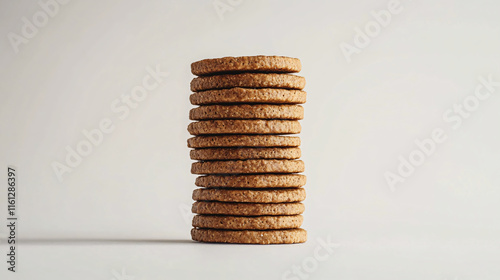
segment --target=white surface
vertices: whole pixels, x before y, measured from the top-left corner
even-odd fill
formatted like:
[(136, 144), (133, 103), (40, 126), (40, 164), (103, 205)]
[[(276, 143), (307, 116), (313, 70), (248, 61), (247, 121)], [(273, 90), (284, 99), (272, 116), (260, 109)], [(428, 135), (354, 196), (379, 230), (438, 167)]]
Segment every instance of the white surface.
[[(19, 168), (19, 237), (27, 240), (18, 247), (18, 274), (7, 273), (5, 262), (0, 268), (0, 279), (120, 279), (113, 272), (124, 272), (138, 279), (281, 279), (286, 271), (313, 256), (318, 240), (330, 237), (340, 247), (307, 276), (312, 279), (500, 279), (499, 142), (500, 88), (479, 106), (456, 131), (441, 115), (475, 91), (479, 75), (500, 81), (500, 33), (499, 2), (493, 1), (400, 1), (404, 9), (348, 63), (339, 46), (343, 41), (352, 45), (356, 27), (363, 28), (373, 18), (369, 11), (385, 9), (390, 1), (272, 1), (244, 1), (219, 17), (211, 1), (70, 1), (15, 54), (6, 34), (22, 32), (22, 17), (30, 18), (41, 9), (34, 1), (1, 1), (0, 8), (0, 89), (0, 170), (11, 164)], [(310, 239), (306, 244), (291, 246), (250, 246), (208, 245), (189, 242), (191, 194), (195, 176), (189, 173), (191, 161), (186, 146), (189, 104), (190, 63), (203, 58), (254, 54), (276, 54), (301, 58), (308, 96), (302, 134), (302, 150), (308, 176), (305, 224)], [(399, 154), (407, 157), (416, 147), (413, 141), (429, 137), (435, 128), (442, 128), (448, 137), (428, 160), (392, 192), (383, 177), (386, 171), (396, 172)], [(53, 161), (64, 162), (66, 145), (74, 148), (83, 138), (82, 129), (93, 130), (104, 117), (112, 120), (116, 129), (60, 182), (50, 166)], [(147, 73), (146, 68), (158, 65), (170, 75), (123, 121), (110, 108), (112, 102), (140, 84)], [(0, 216), (3, 225), (6, 218), (6, 192), (3, 187), (0, 193)], [(0, 182), (5, 187), (6, 173), (1, 171)], [(0, 227), (1, 238), (7, 237), (6, 227)], [(2, 244), (1, 255), (6, 254), (6, 243)]]

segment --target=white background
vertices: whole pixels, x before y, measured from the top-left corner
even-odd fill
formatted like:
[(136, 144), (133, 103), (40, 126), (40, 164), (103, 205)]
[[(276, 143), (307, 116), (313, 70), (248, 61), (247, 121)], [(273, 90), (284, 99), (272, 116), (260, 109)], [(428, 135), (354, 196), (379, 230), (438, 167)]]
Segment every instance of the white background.
[[(482, 101), (456, 130), (442, 115), (474, 93), (480, 76), (500, 82), (500, 5), (498, 1), (400, 1), (402, 10), (348, 62), (340, 48), (342, 42), (355, 46), (356, 27), (362, 29), (373, 19), (371, 12), (386, 9), (389, 1), (232, 1), (233, 6), (219, 16), (212, 1), (70, 1), (16, 51), (7, 34), (22, 34), (23, 16), (33, 23), (32, 16), (42, 9), (36, 1), (0, 1), (0, 170), (0, 199), (1, 237), (6, 239), (6, 166), (15, 165), (18, 169), (18, 239), (18, 273), (8, 272), (4, 260), (0, 266), (0, 279), (133, 279), (194, 279), (303, 279), (286, 273), (294, 265), (311, 262), (319, 238), (340, 244), (332, 254), (302, 277), (309, 279), (500, 279), (500, 196), (499, 157), (500, 86), (490, 97)], [(302, 128), (302, 153), (308, 179), (304, 228), (308, 230), (309, 242), (299, 245), (258, 246), (203, 244), (190, 242), (190, 208), (195, 176), (190, 174), (189, 150), (186, 146), (189, 104), (190, 63), (204, 58), (259, 54), (291, 56), (301, 58), (308, 96)], [(104, 118), (112, 119), (115, 129), (60, 182), (50, 164), (65, 161), (66, 146), (74, 147), (85, 138), (81, 131), (95, 129)], [(397, 173), (400, 155), (406, 158), (416, 149), (415, 140), (429, 137), (434, 129), (443, 129), (448, 138), (392, 192), (383, 176), (387, 172)], [(147, 74), (147, 68), (158, 66), (170, 75), (122, 120), (111, 109), (112, 102), (131, 92)], [(7, 245), (3, 240), (0, 260), (6, 259)]]

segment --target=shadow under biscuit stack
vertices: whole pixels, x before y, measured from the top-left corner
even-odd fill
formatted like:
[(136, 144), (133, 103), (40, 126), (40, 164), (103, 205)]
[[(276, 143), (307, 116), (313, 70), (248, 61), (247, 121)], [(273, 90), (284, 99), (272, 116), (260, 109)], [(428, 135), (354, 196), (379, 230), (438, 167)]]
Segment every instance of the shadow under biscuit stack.
[(195, 122), (189, 123), (188, 130), (194, 137), (188, 139), (188, 147), (193, 148), (190, 152), (191, 159), (196, 160), (192, 165), (191, 172), (199, 175), (194, 183), (200, 188), (194, 190), (192, 212), (196, 214), (193, 220), (192, 239), (201, 242), (262, 244), (277, 244), (304, 243), (307, 238), (307, 232), (301, 228), (304, 208), (305, 190), (306, 176), (298, 173), (304, 172), (304, 164), (301, 160), (300, 138), (288, 134), (299, 134), (301, 129), (299, 121), (305, 115), (301, 104), (306, 102), (305, 79), (292, 73), (301, 71), (300, 59), (275, 56), (250, 56), (200, 60), (191, 65), (192, 74), (199, 76), (192, 80), (190, 102), (198, 106), (190, 111), (189, 118)]

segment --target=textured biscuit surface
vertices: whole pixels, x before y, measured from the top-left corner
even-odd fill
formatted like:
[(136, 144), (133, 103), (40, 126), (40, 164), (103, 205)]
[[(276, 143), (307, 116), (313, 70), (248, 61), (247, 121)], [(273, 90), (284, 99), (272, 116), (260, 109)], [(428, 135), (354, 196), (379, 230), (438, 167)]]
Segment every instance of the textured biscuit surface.
[(306, 191), (302, 188), (270, 190), (269, 189), (263, 190), (250, 190), (244, 189), (240, 190), (236, 189), (218, 189), (210, 188), (208, 189), (197, 189), (193, 191), (192, 199), (198, 201), (209, 201), (232, 202), (270, 203), (299, 202), (306, 198)]
[(253, 73), (243, 73), (241, 74), (208, 76), (196, 77), (191, 82), (191, 88), (192, 92), (216, 89), (224, 89), (237, 87), (248, 88), (274, 88), (295, 89), (302, 90), (305, 86), (305, 78), (300, 76), (288, 74), (279, 74), (271, 73), (273, 74)]
[(298, 228), (303, 224), (303, 215), (277, 216), (259, 216), (255, 217), (235, 216), (202, 215), (196, 215), (193, 219), (192, 223), (193, 227), (217, 229), (222, 229), (243, 230), (247, 229), (254, 230), (287, 229)]
[(223, 119), (283, 119), (298, 120), (304, 118), (304, 110), (302, 106), (298, 105), (280, 105), (258, 104), (241, 104), (239, 105), (210, 105), (197, 107), (190, 110), (189, 116), (191, 120)]
[(303, 172), (305, 168), (303, 161), (299, 160), (255, 159), (257, 160), (247, 160), (225, 161), (216, 161), (196, 162), (192, 163), (192, 167), (191, 170), (192, 174), (226, 174), (249, 173), (296, 173)]
[(256, 175), (212, 175), (200, 176), (196, 178), (195, 185), (202, 187), (212, 188), (215, 187), (238, 188), (280, 188), (301, 187), (306, 184), (306, 176), (299, 174), (260, 174)]
[(198, 136), (187, 139), (188, 147), (193, 148), (225, 147), (298, 147), (300, 144), (300, 137), (288, 136), (264, 135), (212, 135), (208, 136)]
[(191, 66), (191, 72), (195, 75), (203, 75), (220, 73), (250, 71), (248, 72), (288, 72), (286, 73), (299, 72), (301, 69), (301, 64), (300, 59), (281, 56), (243, 56), (241, 57), (227, 57), (211, 59), (206, 59), (192, 63)]
[(298, 215), (303, 213), (305, 208), (304, 204), (298, 202), (290, 203), (241, 203), (221, 202), (195, 201), (192, 206), (192, 212), (196, 214), (224, 215), (243, 216), (265, 216), (270, 215), (274, 216), (278, 215)]
[(193, 135), (216, 134), (296, 134), (301, 132), (301, 126), (298, 121), (284, 120), (205, 120), (190, 123), (188, 126), (188, 132)]
[(301, 154), (300, 148), (286, 148), (273, 147), (269, 148), (214, 148), (196, 149), (190, 151), (190, 155), (191, 159), (196, 160), (227, 160), (250, 159), (296, 159), (300, 158)]
[(206, 229), (200, 229), (194, 228), (191, 232), (192, 239), (196, 241), (216, 243), (228, 243), (251, 244), (285, 244), (302, 243), (307, 240), (307, 232), (303, 229), (264, 230), (266, 231), (250, 230), (228, 230)]
[(208, 90), (194, 93), (190, 95), (190, 102), (194, 105), (218, 104), (229, 103), (251, 103), (300, 104), (305, 103), (307, 94), (305, 91), (297, 90), (292, 90), (273, 88), (243, 88), (235, 87), (235, 88), (215, 90)]

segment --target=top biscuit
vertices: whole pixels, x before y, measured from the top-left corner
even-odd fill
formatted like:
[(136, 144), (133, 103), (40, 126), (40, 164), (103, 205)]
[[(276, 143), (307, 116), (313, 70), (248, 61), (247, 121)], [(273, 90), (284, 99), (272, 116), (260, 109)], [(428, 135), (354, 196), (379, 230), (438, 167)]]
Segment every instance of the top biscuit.
[(227, 73), (250, 72), (264, 72), (287, 73), (293, 73), (301, 71), (301, 64), (300, 59), (280, 56), (243, 56), (241, 57), (227, 57), (211, 59), (206, 59), (192, 63), (191, 66), (191, 71), (194, 75), (198, 75), (200, 76), (205, 75)]

